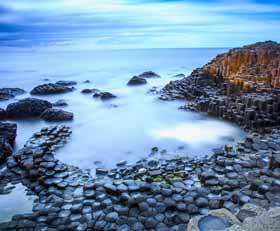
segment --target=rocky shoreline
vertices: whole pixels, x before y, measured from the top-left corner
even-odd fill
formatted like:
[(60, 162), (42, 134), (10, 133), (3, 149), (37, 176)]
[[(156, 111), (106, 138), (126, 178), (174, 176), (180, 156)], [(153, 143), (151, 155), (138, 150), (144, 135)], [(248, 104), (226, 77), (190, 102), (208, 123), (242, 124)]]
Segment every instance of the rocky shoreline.
[[(223, 63), (227, 66), (228, 62), (222, 62), (220, 57), (227, 57), (226, 60), (230, 60), (226, 54), (218, 57), (204, 67), (197, 69), (188, 77), (170, 83), (162, 89), (160, 99), (165, 100), (188, 100), (188, 104), (182, 109), (201, 111), (234, 122), (251, 131), (245, 140), (215, 150), (213, 155), (200, 158), (177, 157), (169, 160), (148, 158), (141, 160), (134, 164), (129, 164), (125, 161), (118, 163), (115, 169), (97, 169), (95, 178), (88, 172), (61, 162), (55, 156), (55, 151), (66, 143), (71, 133), (71, 128), (62, 125), (43, 129), (30, 138), (22, 149), (12, 154), (5, 155), (7, 169), (0, 177), (5, 180), (0, 185), (1, 189), (8, 179), (20, 180), (39, 200), (34, 201), (33, 213), (14, 216), (11, 221), (0, 224), (0, 230), (146, 230), (182, 230), (186, 231), (189, 221), (194, 217), (207, 214), (213, 209), (226, 209), (237, 215), (241, 223), (247, 218), (255, 215), (245, 210), (243, 206), (249, 203), (267, 209), (280, 206), (280, 95), (275, 83), (275, 74), (272, 81), (264, 81), (263, 74), (268, 72), (261, 71), (263, 81), (248, 83), (248, 79), (252, 81), (251, 77), (241, 78), (247, 72), (242, 68), (235, 68), (243, 62), (237, 61), (234, 67), (222, 69), (214, 72), (211, 67), (216, 67), (216, 63)], [(277, 64), (278, 44), (267, 42), (245, 47), (244, 49), (233, 49), (229, 54), (239, 60), (246, 60), (246, 66), (258, 66), (258, 62), (263, 63), (262, 69), (274, 70), (266, 59)], [(10, 140), (13, 144), (16, 129), (14, 125), (0, 124), (0, 138), (12, 133)], [(47, 108), (39, 112), (32, 110), (38, 116), (53, 105), (46, 103)], [(261, 55), (262, 59), (255, 58), (248, 50)], [(242, 56), (243, 52), (249, 57), (256, 60), (257, 64)], [(155, 77), (154, 73), (148, 72), (146, 78)], [(61, 87), (75, 84), (71, 83), (60, 83)], [(250, 67), (253, 74), (258, 70)], [(235, 63), (235, 59), (231, 57), (231, 62)]]

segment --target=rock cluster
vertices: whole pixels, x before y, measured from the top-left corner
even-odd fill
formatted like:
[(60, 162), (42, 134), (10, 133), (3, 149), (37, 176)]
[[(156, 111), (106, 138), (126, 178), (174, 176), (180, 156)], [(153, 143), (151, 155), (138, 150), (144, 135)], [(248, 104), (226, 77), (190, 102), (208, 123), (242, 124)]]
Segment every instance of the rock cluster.
[(0, 100), (8, 100), (15, 97), (15, 96), (20, 95), (25, 93), (26, 92), (22, 89), (18, 88), (0, 88)]
[(39, 197), (34, 205), (33, 214), (20, 215), (14, 216), (11, 222), (0, 224), (0, 230), (13, 230), (21, 228), (29, 228), (33, 230), (148, 230), (186, 230), (188, 222), (192, 217), (200, 214), (204, 215), (211, 209), (225, 208), (233, 212), (238, 212), (243, 204), (254, 203), (263, 207), (280, 206), (280, 151), (280, 133), (279, 129), (272, 130), (271, 134), (249, 136), (242, 142), (233, 147), (228, 145), (223, 149), (217, 149), (213, 156), (200, 159), (192, 159), (184, 157), (167, 160), (142, 160), (133, 165), (127, 165), (125, 161), (118, 164), (116, 168), (109, 170), (98, 170), (96, 179), (79, 169), (62, 163), (54, 157), (54, 150), (65, 143), (71, 132), (69, 128), (64, 126), (45, 128), (40, 132), (35, 134), (26, 144), (24, 148), (16, 153), (9, 159), (7, 164), (14, 173), (24, 176), (25, 185)]
[(74, 90), (74, 88), (64, 84), (63, 85), (55, 83), (56, 84), (50, 83), (46, 84), (43, 84), (38, 86), (34, 88), (33, 89), (31, 92), (32, 95), (41, 95), (58, 94), (70, 92)]
[(54, 109), (52, 108), (53, 104), (45, 100), (38, 99), (34, 98), (27, 98), (25, 99), (17, 101), (19, 102), (12, 103), (7, 106), (6, 110), (3, 110), (1, 114), (0, 115), (3, 114), (3, 118), (21, 119), (30, 118), (41, 118), (47, 121), (61, 121), (72, 120), (74, 116), (73, 113), (62, 110)]
[[(162, 95), (160, 98), (164, 100), (181, 99), (185, 99), (189, 101), (182, 109), (201, 111), (219, 117), (232, 121), (247, 128), (254, 129), (260, 129), (280, 125), (280, 92), (278, 88), (274, 88), (275, 85), (266, 82), (258, 81), (250, 87), (245, 87), (246, 78), (250, 75), (244, 75), (242, 81), (234, 73), (235, 68), (227, 65), (235, 65), (242, 66), (242, 70), (250, 70), (254, 69), (248, 63), (253, 62), (253, 66), (265, 63), (265, 66), (259, 69), (265, 72), (270, 73), (266, 68), (271, 68), (275, 62), (279, 66), (278, 61), (280, 57), (279, 44), (270, 42), (260, 43), (233, 50), (225, 54), (219, 56), (208, 64), (193, 71), (190, 76), (183, 78), (182, 80), (172, 81), (162, 89)], [(244, 58), (241, 54), (252, 51), (252, 57), (256, 57), (254, 62), (249, 58)], [(274, 83), (276, 78), (280, 79), (278, 72), (273, 72)], [(233, 55), (237, 52), (240, 55)], [(230, 75), (233, 79), (227, 77)], [(224, 60), (232, 60), (230, 62)], [(266, 62), (264, 57), (267, 57)]]
[(34, 98), (25, 98), (27, 99), (20, 100), (17, 102), (9, 104), (6, 109), (6, 113), (8, 118), (27, 118), (38, 117), (47, 109), (52, 108), (52, 104), (46, 100), (42, 100)]
[(270, 41), (262, 42), (240, 48), (231, 49), (229, 52), (219, 55), (209, 63), (203, 67), (203, 72), (215, 78), (222, 78), (228, 80), (236, 85), (240, 85), (245, 88), (260, 87), (260, 88), (268, 86), (279, 87), (280, 85), (280, 44)]
[(17, 125), (13, 123), (4, 123), (0, 122), (0, 164), (1, 164), (11, 155), (13, 151), (13, 147), (15, 142), (17, 130)]

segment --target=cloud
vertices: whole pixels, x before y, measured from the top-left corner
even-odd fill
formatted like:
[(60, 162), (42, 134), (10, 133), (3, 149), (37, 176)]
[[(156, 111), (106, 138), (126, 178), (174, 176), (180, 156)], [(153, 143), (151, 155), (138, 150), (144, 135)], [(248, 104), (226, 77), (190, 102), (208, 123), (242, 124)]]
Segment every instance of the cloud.
[(118, 0), (2, 0), (0, 4), (0, 43), (5, 46), (45, 47), (57, 49), (89, 49), (97, 49), (134, 48), (170, 47), (188, 47), (235, 46), (260, 40), (272, 39), (277, 40), (280, 34), (280, 4), (275, 1), (264, 2), (258, 1), (241, 0), (232, 2), (224, 1), (206, 1), (146, 0), (131, 1)]

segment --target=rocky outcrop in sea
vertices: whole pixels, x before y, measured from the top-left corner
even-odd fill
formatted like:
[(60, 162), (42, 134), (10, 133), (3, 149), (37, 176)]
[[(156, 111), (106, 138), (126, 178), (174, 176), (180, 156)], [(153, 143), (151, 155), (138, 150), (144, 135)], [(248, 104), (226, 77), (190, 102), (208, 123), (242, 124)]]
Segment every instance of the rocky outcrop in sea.
[(279, 66), (280, 52), (280, 44), (270, 42), (259, 43), (241, 48), (231, 50), (227, 53), (218, 56), (209, 63), (204, 66), (193, 71), (190, 76), (183, 78), (182, 80), (172, 81), (162, 89), (161, 99), (166, 100), (182, 99), (187, 101), (186, 105), (180, 108), (183, 109), (201, 111), (236, 123), (250, 129), (261, 129), (280, 125), (280, 93), (276, 83), (280, 76)]

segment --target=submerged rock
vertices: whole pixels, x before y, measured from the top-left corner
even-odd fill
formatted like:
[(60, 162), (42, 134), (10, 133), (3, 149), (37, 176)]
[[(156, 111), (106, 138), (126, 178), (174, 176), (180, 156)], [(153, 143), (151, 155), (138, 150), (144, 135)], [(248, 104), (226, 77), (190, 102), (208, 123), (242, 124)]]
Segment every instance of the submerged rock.
[(146, 79), (136, 76), (132, 77), (128, 82), (127, 85), (130, 86), (143, 85), (147, 83)]
[(149, 71), (145, 72), (141, 73), (143, 74), (138, 75), (138, 77), (143, 78), (160, 78), (160, 75), (159, 75), (152, 71)]
[(8, 100), (15, 97), (15, 96), (20, 95), (25, 93), (26, 92), (22, 89), (18, 88), (0, 88), (0, 100)]
[(72, 87), (70, 87), (58, 84), (48, 83), (50, 84), (46, 84), (40, 85), (34, 88), (31, 92), (31, 94), (36, 95), (41, 95), (58, 94), (65, 93), (73, 91), (75, 89)]
[(55, 83), (63, 86), (70, 86), (77, 85), (77, 82), (75, 81), (61, 81), (63, 80), (57, 82)]
[(27, 118), (38, 117), (47, 109), (52, 108), (52, 104), (46, 100), (42, 100), (34, 98), (25, 98), (27, 99), (19, 100), (18, 102), (10, 104), (7, 106), (6, 113), (8, 118)]
[(53, 102), (53, 106), (60, 107), (68, 106), (68, 103), (64, 100), (60, 100), (56, 101), (54, 104)]
[(83, 94), (88, 94), (101, 92), (97, 89), (84, 89), (80, 92)]
[(109, 100), (115, 98), (116, 98), (116, 96), (109, 92), (98, 92), (94, 94), (93, 97), (96, 98), (101, 98), (99, 99), (106, 101), (104, 100)]
[(45, 120), (48, 121), (65, 121), (72, 120), (74, 117), (73, 113), (62, 110), (57, 109), (49, 108), (42, 113), (40, 117)]

